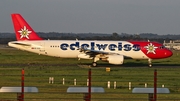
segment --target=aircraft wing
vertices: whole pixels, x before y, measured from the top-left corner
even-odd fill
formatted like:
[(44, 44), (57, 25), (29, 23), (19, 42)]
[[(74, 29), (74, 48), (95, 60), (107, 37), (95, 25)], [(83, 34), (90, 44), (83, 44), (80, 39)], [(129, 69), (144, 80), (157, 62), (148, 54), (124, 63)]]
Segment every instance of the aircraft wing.
[(94, 61), (92, 65), (94, 66), (98, 65), (96, 63), (96, 61), (100, 60), (107, 61), (112, 64), (123, 64), (124, 58), (124, 56), (123, 55), (112, 52), (108, 52), (97, 50), (86, 49), (85, 47), (85, 49), (81, 48), (80, 51), (81, 52), (78, 56), (79, 60), (80, 58), (87, 59), (94, 59)]

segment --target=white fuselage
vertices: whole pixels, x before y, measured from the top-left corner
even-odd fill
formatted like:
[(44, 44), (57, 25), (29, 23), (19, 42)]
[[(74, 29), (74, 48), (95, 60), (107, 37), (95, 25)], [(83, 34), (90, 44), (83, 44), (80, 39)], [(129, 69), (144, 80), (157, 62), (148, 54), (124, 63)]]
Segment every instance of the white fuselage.
[[(39, 41), (13, 41), (8, 43), (9, 46), (23, 50), (24, 50), (40, 54), (51, 56), (66, 58), (77, 58), (80, 53), (80, 49), (83, 47), (91, 50), (105, 52), (120, 54), (126, 57), (132, 58), (135, 59), (148, 59), (148, 58), (141, 50), (141, 49), (138, 50), (136, 46), (135, 46), (129, 42), (125, 41), (90, 41), (92, 40), (87, 41), (83, 41), (67, 40), (41, 40)], [(137, 47), (140, 48), (144, 48), (142, 47)]]

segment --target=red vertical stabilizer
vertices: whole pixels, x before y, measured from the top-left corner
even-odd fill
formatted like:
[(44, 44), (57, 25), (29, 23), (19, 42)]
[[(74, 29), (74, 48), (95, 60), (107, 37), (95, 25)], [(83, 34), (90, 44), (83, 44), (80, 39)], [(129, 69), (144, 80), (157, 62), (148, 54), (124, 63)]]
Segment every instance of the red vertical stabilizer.
[(16, 39), (19, 40), (42, 40), (42, 38), (40, 38), (30, 26), (20, 14), (11, 14), (13, 23), (16, 36)]

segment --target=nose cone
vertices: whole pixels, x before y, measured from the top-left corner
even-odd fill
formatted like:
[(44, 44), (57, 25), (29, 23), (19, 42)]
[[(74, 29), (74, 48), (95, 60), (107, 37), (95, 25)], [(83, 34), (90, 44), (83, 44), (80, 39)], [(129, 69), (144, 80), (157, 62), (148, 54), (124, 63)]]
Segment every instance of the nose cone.
[(171, 57), (173, 54), (174, 53), (170, 50), (166, 50), (165, 54), (164, 52), (165, 57)]

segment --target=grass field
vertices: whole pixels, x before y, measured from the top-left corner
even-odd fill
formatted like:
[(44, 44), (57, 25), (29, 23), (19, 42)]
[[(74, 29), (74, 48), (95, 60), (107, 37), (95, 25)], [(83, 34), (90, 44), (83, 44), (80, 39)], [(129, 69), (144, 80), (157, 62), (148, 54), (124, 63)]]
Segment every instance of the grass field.
[[(0, 50), (0, 82), (1, 80), (0, 86), (21, 86), (21, 69), (24, 68), (25, 72), (25, 86), (34, 86), (38, 87), (39, 91), (38, 93), (25, 93), (25, 101), (83, 101), (83, 94), (67, 94), (66, 91), (69, 86), (74, 86), (74, 79), (78, 80), (76, 86), (86, 86), (86, 82), (88, 77), (88, 72), (89, 68), (88, 68), (92, 61), (90, 60), (84, 60), (78, 61), (78, 59), (65, 59), (40, 55), (18, 50), (10, 48), (4, 48)], [(141, 61), (133, 60), (125, 60), (124, 64), (119, 66), (110, 65), (107, 63), (99, 62), (99, 67), (91, 68), (92, 72), (92, 86), (97, 86), (105, 88), (105, 93), (101, 94), (92, 94), (92, 101), (110, 101), (108, 100), (115, 101), (147, 101), (148, 94), (132, 94), (132, 90), (129, 90), (128, 85), (130, 81), (132, 84), (132, 89), (135, 87), (144, 87), (146, 82), (148, 87), (153, 87), (153, 80), (154, 70), (157, 69), (158, 78), (158, 82), (157, 84), (159, 88), (163, 85), (170, 89), (170, 94), (158, 94), (158, 101), (180, 101), (180, 56), (179, 57), (180, 52), (174, 50), (174, 55), (170, 58), (158, 60), (153, 60), (153, 67), (149, 69), (147, 60), (139, 60)], [(0, 101), (5, 101), (7, 100), (12, 101), (16, 100), (16, 93), (0, 93)], [(54, 84), (49, 84), (49, 77), (54, 77)], [(107, 88), (107, 82), (111, 80), (111, 88)], [(117, 88), (115, 89), (112, 87), (115, 80), (117, 83)], [(106, 73), (106, 67), (110, 67), (111, 71)], [(65, 78), (65, 85), (62, 84), (62, 79)]]

